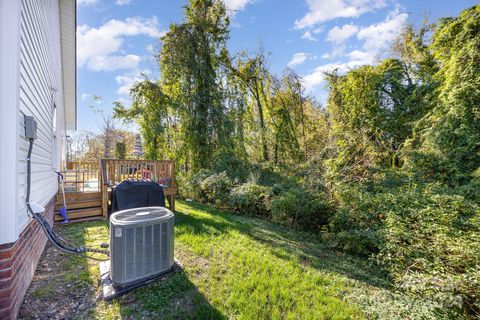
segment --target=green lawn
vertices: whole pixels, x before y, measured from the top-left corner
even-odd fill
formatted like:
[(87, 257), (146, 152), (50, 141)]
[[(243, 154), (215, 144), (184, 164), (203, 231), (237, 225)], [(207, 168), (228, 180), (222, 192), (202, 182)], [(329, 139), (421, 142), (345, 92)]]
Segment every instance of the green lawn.
[[(100, 289), (98, 283), (99, 274), (98, 263), (75, 256), (58, 254), (50, 246), (46, 251), (43, 259), (52, 262), (59, 271), (47, 280), (48, 275), (41, 263), (27, 298), (40, 303), (60, 299), (65, 305), (82, 298), (81, 308), (59, 311), (74, 318), (179, 318), (213, 319), (218, 318), (251, 319), (421, 319), (442, 318), (442, 311), (432, 304), (391, 291), (389, 283), (374, 266), (367, 261), (330, 250), (314, 240), (307, 234), (293, 232), (261, 220), (228, 214), (204, 205), (187, 203), (179, 201), (175, 218), (175, 257), (184, 264), (184, 271), (173, 274), (146, 287), (137, 290), (109, 303), (103, 302), (99, 297)], [(108, 241), (108, 229), (105, 222), (86, 222), (58, 228), (61, 234), (73, 241), (94, 245)], [(29, 317), (25, 303), (20, 314), (25, 318)], [(73, 293), (58, 292), (59, 288), (71, 288)]]

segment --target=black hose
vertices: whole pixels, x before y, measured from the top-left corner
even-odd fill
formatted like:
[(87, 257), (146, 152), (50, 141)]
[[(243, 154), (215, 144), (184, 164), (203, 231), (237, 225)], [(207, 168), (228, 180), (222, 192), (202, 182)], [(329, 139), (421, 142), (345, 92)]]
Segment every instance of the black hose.
[(82, 247), (75, 247), (71, 245), (55, 233), (48, 222), (41, 214), (34, 212), (30, 204), (31, 178), (31, 156), (33, 147), (34, 139), (30, 137), (29, 142), (29, 146), (27, 158), (27, 185), (26, 204), (28, 210), (32, 216), (39, 224), (45, 233), (48, 239), (59, 249), (66, 252), (76, 254), (81, 254), (88, 258), (96, 260), (105, 261), (109, 259), (103, 260), (99, 259), (85, 255), (86, 252), (94, 253), (98, 253), (103, 254), (109, 256), (110, 252), (107, 250), (103, 250), (94, 248)]

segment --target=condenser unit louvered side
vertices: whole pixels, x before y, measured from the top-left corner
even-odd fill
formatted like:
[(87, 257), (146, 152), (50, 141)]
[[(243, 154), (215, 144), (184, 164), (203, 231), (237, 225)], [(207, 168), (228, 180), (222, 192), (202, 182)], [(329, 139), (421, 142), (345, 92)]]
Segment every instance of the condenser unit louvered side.
[(122, 286), (140, 281), (168, 271), (173, 267), (174, 261), (174, 218), (172, 212), (162, 207), (153, 207), (149, 208), (140, 208), (121, 211), (112, 215), (111, 222), (110, 238), (111, 246), (111, 275), (112, 281), (115, 285)]

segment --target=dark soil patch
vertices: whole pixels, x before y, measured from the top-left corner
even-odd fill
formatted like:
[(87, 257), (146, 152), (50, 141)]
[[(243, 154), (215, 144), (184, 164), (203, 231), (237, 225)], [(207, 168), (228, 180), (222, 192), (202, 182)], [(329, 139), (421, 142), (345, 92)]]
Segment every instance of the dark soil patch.
[(19, 319), (62, 319), (87, 318), (91, 310), (95, 308), (95, 304), (100, 297), (100, 291), (98, 286), (93, 286), (88, 281), (73, 279), (71, 282), (65, 283), (65, 273), (72, 272), (76, 272), (86, 268), (83, 266), (72, 266), (67, 269), (64, 263), (65, 255), (48, 243), (37, 267), (33, 280), (26, 294), (18, 316)]

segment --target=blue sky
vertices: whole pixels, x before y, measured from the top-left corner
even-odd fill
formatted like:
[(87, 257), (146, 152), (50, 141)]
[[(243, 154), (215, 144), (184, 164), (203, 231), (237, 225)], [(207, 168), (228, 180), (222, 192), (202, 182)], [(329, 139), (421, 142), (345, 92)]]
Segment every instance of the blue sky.
[[(244, 50), (255, 51), (261, 43), (269, 56), (269, 65), (272, 72), (279, 75), (289, 66), (302, 76), (307, 93), (322, 102), (326, 97), (322, 72), (338, 68), (341, 72), (365, 64), (374, 64), (388, 53), (389, 44), (401, 28), (409, 23), (419, 24), (426, 14), (431, 22), (442, 16), (454, 16), (463, 10), (479, 2), (471, 0), (259, 0), (224, 0), (232, 16), (231, 35), (228, 45), (232, 53)], [(151, 54), (160, 48), (160, 38), (168, 28), (169, 24), (181, 21), (186, 0), (77, 0), (77, 90), (78, 130), (98, 131), (98, 115), (92, 111), (91, 105), (105, 114), (111, 113), (113, 100), (128, 104), (128, 90), (134, 81), (141, 78), (142, 73), (156, 79), (159, 75), (158, 67)], [(102, 97), (101, 101), (94, 101), (93, 95)]]

